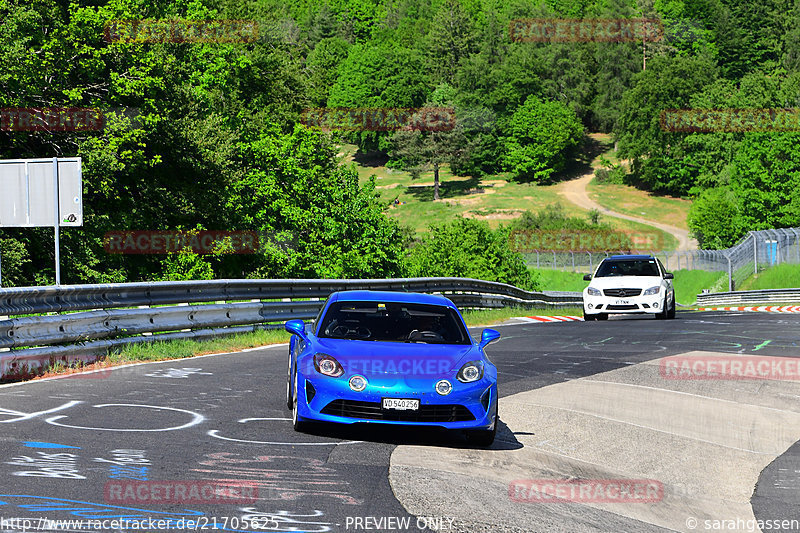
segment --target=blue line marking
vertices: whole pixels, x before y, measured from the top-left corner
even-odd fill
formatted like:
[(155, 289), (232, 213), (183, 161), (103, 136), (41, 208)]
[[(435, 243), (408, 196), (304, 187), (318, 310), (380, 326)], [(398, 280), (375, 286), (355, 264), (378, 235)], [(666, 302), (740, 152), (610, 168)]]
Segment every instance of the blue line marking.
[(60, 444), (43, 442), (33, 441), (22, 441), (24, 446), (30, 448), (56, 449), (80, 449), (80, 447)]

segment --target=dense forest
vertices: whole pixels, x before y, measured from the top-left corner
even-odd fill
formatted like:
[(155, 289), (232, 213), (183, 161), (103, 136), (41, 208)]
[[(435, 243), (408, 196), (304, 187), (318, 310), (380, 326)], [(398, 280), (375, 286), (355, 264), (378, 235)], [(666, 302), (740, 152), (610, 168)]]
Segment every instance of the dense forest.
[[(535, 286), (521, 259), (507, 248), (509, 227), (494, 231), (478, 221), (452, 220), (419, 238), (387, 216), (372, 183), (360, 184), (355, 169), (339, 164), (336, 147), (344, 141), (387, 154), (390, 166), (411, 169), (427, 162), (446, 164), (459, 175), (483, 176), (503, 173), (510, 179), (545, 183), (554, 180), (580, 149), (586, 132), (612, 132), (621, 158), (629, 162), (630, 171), (617, 179), (652, 192), (695, 198), (688, 223), (704, 248), (729, 247), (747, 230), (800, 225), (800, 127), (754, 131), (671, 131), (663, 127), (662, 112), (669, 109), (800, 109), (800, 0), (363, 0), (206, 0), (0, 1), (0, 108), (78, 107), (103, 109), (106, 119), (102, 131), (0, 131), (0, 158), (80, 156), (83, 162), (85, 226), (61, 230), (64, 283), (200, 278), (285, 277), (387, 277), (407, 275), (463, 275)], [(164, 230), (249, 230), (265, 235), (256, 254), (198, 254), (136, 255), (106, 253), (103, 237), (111, 231)], [(453, 108), (457, 126), (447, 132), (330, 132), (302, 124), (304, 109), (329, 107), (414, 108), (429, 106)], [(659, 35), (651, 40), (551, 42), (512, 38), (514, 20), (554, 18), (638, 18), (659, 21)], [(243, 20), (257, 23), (257, 37), (237, 42), (145, 42), (107, 39), (110, 21), (137, 19)], [(1, 229), (3, 286), (53, 283), (53, 228)]]

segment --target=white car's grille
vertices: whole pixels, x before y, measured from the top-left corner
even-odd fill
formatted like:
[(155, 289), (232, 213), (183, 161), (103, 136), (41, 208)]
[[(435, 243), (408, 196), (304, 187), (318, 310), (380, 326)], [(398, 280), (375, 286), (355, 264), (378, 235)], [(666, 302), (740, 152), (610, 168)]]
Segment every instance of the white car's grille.
[(602, 293), (606, 296), (625, 298), (628, 297), (638, 296), (642, 293), (642, 289), (636, 288), (616, 288), (612, 289), (604, 289)]

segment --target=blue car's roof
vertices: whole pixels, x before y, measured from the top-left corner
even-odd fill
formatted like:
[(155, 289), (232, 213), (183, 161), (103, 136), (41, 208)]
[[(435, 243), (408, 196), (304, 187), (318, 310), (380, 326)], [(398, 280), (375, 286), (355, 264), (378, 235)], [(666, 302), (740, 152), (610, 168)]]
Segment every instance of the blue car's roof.
[(615, 255), (607, 258), (607, 259), (618, 260), (630, 260), (647, 259), (651, 259), (655, 258), (651, 255)]
[(355, 290), (351, 291), (343, 291), (332, 293), (328, 301), (368, 301), (387, 302), (414, 303), (445, 306), (455, 308), (457, 307), (448, 299), (443, 296), (423, 293), (384, 291)]

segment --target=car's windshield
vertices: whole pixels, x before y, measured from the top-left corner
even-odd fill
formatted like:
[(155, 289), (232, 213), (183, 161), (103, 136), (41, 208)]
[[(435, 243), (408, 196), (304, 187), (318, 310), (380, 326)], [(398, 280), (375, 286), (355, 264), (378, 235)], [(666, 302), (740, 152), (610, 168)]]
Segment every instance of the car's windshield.
[(639, 259), (635, 260), (605, 260), (599, 267), (595, 277), (632, 276), (660, 276), (658, 268), (654, 259)]
[(469, 335), (455, 310), (444, 306), (423, 304), (367, 301), (334, 302), (328, 309), (321, 323), (318, 336), (324, 338), (334, 338), (377, 341), (435, 343), (440, 344), (472, 344)]

